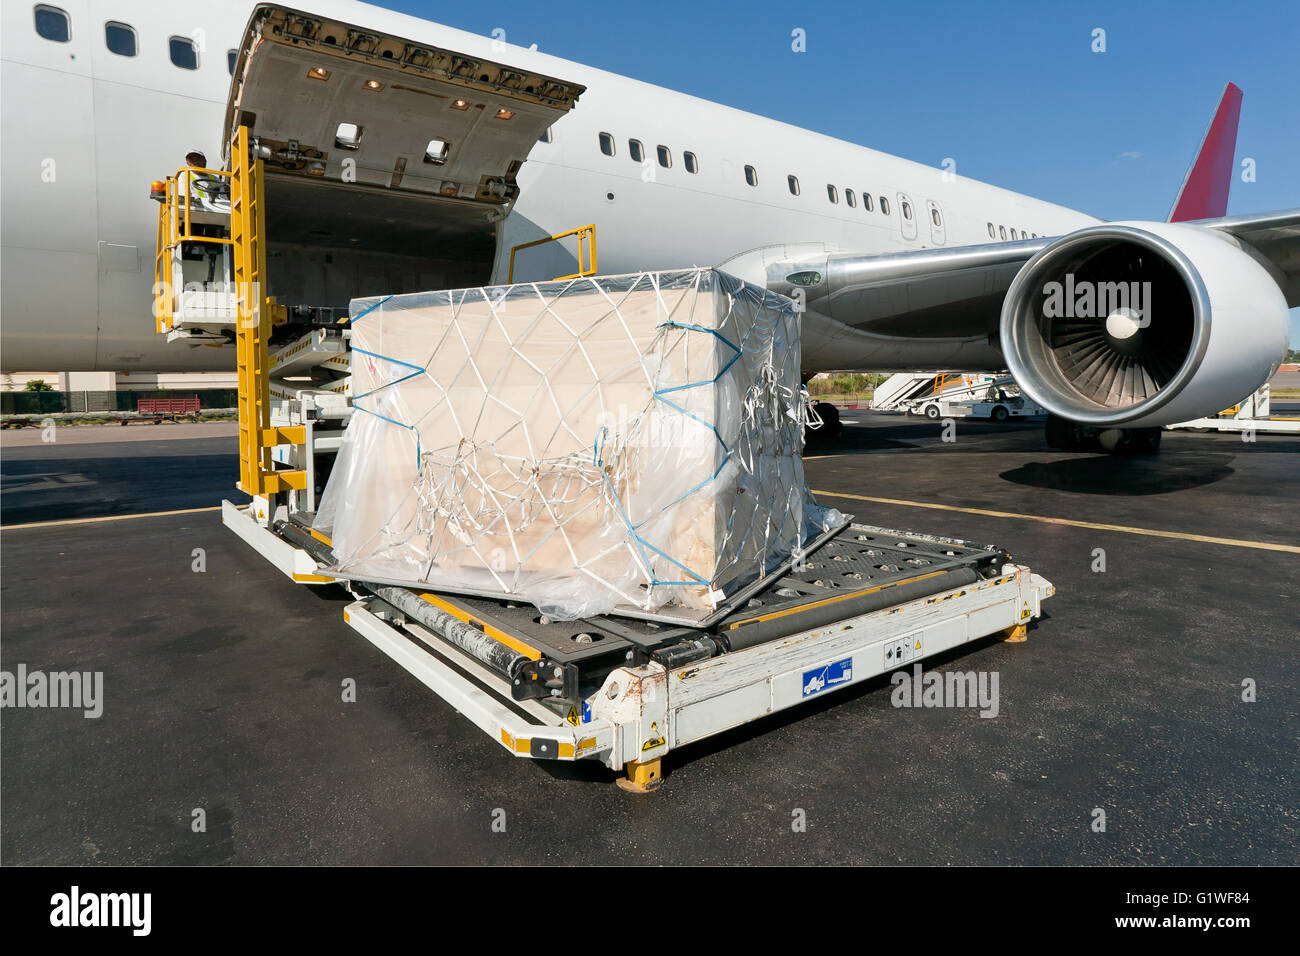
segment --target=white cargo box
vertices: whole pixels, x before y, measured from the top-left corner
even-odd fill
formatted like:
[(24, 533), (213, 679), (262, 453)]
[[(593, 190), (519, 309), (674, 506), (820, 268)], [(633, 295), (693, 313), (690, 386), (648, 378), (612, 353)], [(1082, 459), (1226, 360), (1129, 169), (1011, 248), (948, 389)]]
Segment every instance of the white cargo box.
[(707, 614), (741, 588), (766, 574), (843, 518), (814, 504), (805, 482), (801, 458), (803, 410), (800, 388), (799, 317), (792, 301), (715, 270), (700, 269), (362, 299), (352, 302), (352, 385), (355, 409), (316, 523), (331, 539), (339, 577), (471, 593), (517, 596), (562, 619), (632, 608), (683, 607)]

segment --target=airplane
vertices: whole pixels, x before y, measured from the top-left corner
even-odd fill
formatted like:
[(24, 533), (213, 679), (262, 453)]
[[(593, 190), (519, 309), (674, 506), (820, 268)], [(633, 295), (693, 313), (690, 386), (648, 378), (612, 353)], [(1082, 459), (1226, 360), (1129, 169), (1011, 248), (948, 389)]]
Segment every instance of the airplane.
[(1228, 84), (1167, 221), (1112, 222), (797, 127), (504, 42), (349, 0), (217, 4), (152, 0), (59, 0), (55, 3), (7, 3), (0, 12), (5, 174), (0, 369), (180, 371), (230, 369), (233, 351), (211, 341), (166, 342), (151, 317), (156, 207), (144, 201), (151, 181), (173, 173), (193, 147), (227, 162), (235, 129), (248, 125), (266, 168), (270, 292), (302, 314), (345, 310), (352, 297), (545, 279), (583, 271), (582, 249), (561, 241), (513, 250), (589, 223), (597, 226), (600, 274), (712, 265), (801, 301), (803, 370), (1009, 369), (1027, 396), (1048, 410), (1048, 443), (1067, 448), (1085, 434), (1107, 434), (1156, 448), (1160, 426), (1212, 413), (1251, 393), (1276, 371), (1288, 347), (1289, 307), (1300, 306), (1300, 209), (1225, 217), (1242, 92)]

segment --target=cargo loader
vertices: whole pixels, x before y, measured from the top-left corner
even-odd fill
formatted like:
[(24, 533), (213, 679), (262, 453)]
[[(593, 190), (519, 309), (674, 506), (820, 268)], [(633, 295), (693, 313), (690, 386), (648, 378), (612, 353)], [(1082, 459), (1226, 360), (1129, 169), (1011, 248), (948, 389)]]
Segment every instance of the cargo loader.
[[(321, 40), (329, 25), (274, 10), (240, 51), (227, 117), (226, 169), (180, 170), (151, 190), (159, 205), (155, 312), (159, 334), (200, 347), (232, 347), (238, 372), (240, 489), (250, 503), (223, 502), (222, 522), (290, 579), (306, 586), (346, 587), (353, 596), (343, 620), (514, 756), (560, 761), (593, 760), (626, 773), (625, 786), (645, 792), (661, 783), (663, 758), (673, 750), (985, 637), (1021, 641), (1054, 587), (998, 548), (858, 523), (836, 526), (737, 589), (711, 613), (681, 618), (665, 610), (604, 613), (560, 621), (521, 599), (339, 575), (335, 541), (317, 519), (322, 496), (355, 413), (352, 343), (356, 318), (348, 310), (361, 278), (382, 269), (393, 292), (484, 285), (525, 247), (577, 237), (577, 280), (597, 272), (595, 224), (510, 247), (496, 231), (517, 191), (516, 173), (530, 145), (573, 105), (583, 88), (553, 77), (531, 76), (485, 61), (452, 71), (447, 51), (424, 50), (393, 57), (359, 43), (342, 50)], [(322, 76), (353, 74), (410, 84), (454, 106), (464, 125), (447, 133), (458, 145), (451, 158), (430, 153), (417, 169), (349, 168), (346, 110), (379, 101), (360, 84), (350, 99), (325, 97)], [(196, 173), (226, 186), (229, 209), (197, 209), (183, 182)], [(367, 136), (396, 128), (371, 104)], [(222, 283), (203, 282), (218, 257), (226, 270)], [(294, 94), (301, 108), (286, 112), (272, 107)]]

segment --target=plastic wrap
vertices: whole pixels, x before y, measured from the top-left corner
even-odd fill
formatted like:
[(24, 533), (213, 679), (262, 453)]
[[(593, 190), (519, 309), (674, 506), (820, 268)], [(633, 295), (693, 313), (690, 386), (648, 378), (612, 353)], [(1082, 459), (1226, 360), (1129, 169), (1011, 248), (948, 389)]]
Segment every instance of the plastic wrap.
[(585, 617), (629, 606), (649, 612), (669, 604), (707, 611), (775, 567), (843, 517), (814, 503), (805, 483), (801, 456), (804, 410), (800, 386), (799, 318), (792, 301), (717, 271), (704, 269), (360, 299), (352, 301), (352, 378), (355, 410), (323, 497), (316, 527), (330, 534), (341, 577), (522, 598), (557, 620)]

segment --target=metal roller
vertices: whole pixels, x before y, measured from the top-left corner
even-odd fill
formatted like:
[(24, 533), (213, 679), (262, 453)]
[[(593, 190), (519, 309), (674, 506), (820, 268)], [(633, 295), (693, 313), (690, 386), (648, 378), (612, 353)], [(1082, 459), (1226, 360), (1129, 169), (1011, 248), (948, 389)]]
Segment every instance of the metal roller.
[(477, 628), (433, 606), (405, 588), (369, 584), (365, 587), (382, 600), (396, 608), (413, 620), (427, 627), (441, 638), (513, 682), (531, 661), (527, 656), (501, 643)]

